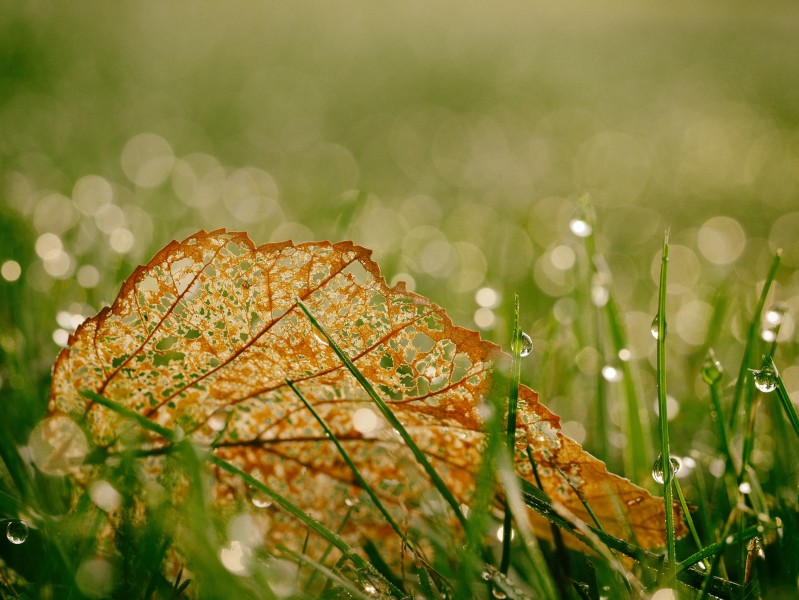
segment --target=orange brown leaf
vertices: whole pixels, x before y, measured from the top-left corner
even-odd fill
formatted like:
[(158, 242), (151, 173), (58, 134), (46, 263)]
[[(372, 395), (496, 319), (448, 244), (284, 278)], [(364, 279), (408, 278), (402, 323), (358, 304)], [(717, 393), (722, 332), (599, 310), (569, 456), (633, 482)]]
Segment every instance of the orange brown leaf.
[[(85, 419), (94, 444), (114, 451), (123, 421), (122, 416), (79, 395), (81, 389), (90, 389), (166, 427), (176, 428), (216, 448), (215, 452), (295, 502), (333, 529), (359, 492), (352, 473), (315, 419), (285, 382), (291, 381), (328, 424), (373, 490), (408, 525), (429, 508), (434, 489), (399, 436), (386, 422), (358, 383), (297, 305), (299, 298), (382, 396), (460, 502), (469, 502), (485, 443), (479, 407), (490, 388), (492, 367), (501, 354), (498, 347), (481, 339), (478, 333), (453, 325), (443, 309), (400, 285), (389, 288), (367, 250), (350, 243), (276, 243), (256, 247), (245, 234), (220, 231), (197, 233), (180, 243), (172, 242), (125, 282), (114, 304), (81, 325), (55, 363), (49, 412)], [(606, 472), (605, 465), (561, 433), (559, 418), (539, 403), (536, 393), (522, 385), (517, 425), (516, 469), (523, 477), (534, 482), (526, 447), (532, 448), (545, 492), (580, 518), (590, 518), (564, 474), (588, 501), (606, 531), (627, 538), (628, 524), (641, 547), (664, 545), (664, 504), (627, 480)], [(365, 508), (350, 520), (350, 535), (375, 537), (386, 528), (378, 514)], [(219, 472), (216, 493), (221, 502), (234, 502), (248, 491), (229, 475)], [(293, 536), (292, 524), (281, 516), (270, 531), (276, 535)], [(166, 443), (153, 437), (153, 446)]]

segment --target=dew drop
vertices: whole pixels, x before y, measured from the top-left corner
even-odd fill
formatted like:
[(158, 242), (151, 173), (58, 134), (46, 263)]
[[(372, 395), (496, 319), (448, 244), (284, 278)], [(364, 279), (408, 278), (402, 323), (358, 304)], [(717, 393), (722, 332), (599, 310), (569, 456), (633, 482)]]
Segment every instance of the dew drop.
[[(652, 477), (657, 483), (662, 484), (665, 482), (665, 475), (662, 454), (659, 454), (652, 467)], [(674, 477), (682, 466), (682, 461), (676, 456), (670, 456), (671, 473), (671, 477)]]
[(771, 328), (782, 324), (786, 311), (786, 306), (782, 304), (778, 303), (769, 307), (764, 316), (765, 321)]
[(518, 353), (520, 357), (524, 357), (528, 356), (532, 353), (533, 349), (533, 343), (532, 339), (526, 332), (522, 332), (519, 344)]
[(324, 346), (329, 346), (329, 344), (327, 340), (320, 332), (314, 330), (313, 335), (314, 339), (320, 344)]
[(777, 386), (778, 373), (770, 357), (764, 357), (762, 367), (758, 370), (749, 369), (753, 375), (755, 387), (760, 391), (764, 393), (769, 393), (775, 390)]
[(760, 537), (755, 537), (748, 541), (747, 548), (748, 553), (750, 556), (754, 556), (760, 559), (765, 559), (765, 554)]
[(12, 520), (8, 522), (6, 529), (6, 538), (12, 543), (17, 545), (22, 544), (27, 540), (29, 533), (29, 526), (22, 520)]
[(738, 487), (739, 491), (743, 494), (750, 494), (752, 490), (751, 484), (747, 482), (742, 482)]
[(569, 222), (569, 227), (573, 234), (579, 237), (584, 238), (590, 236), (592, 232), (592, 227), (589, 222), (582, 218), (574, 218)]
[(659, 314), (654, 317), (654, 318), (651, 324), (650, 331), (651, 334), (654, 339), (659, 339)]
[(219, 432), (223, 431), (226, 427), (230, 411), (230, 407), (224, 407), (218, 409), (212, 413), (207, 422), (209, 427), (214, 431)]
[(709, 385), (713, 385), (717, 383), (721, 380), (724, 371), (722, 366), (716, 357), (713, 349), (710, 349), (705, 359), (701, 373), (702, 380)]
[(251, 501), (253, 505), (257, 508), (262, 509), (268, 508), (272, 505), (273, 501), (268, 495), (261, 491), (256, 491), (252, 492), (251, 497)]

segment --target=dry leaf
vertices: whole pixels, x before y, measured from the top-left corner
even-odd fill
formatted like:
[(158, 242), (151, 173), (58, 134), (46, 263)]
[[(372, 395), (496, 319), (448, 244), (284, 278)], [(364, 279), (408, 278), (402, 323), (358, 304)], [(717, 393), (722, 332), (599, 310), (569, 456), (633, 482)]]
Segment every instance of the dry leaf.
[[(51, 414), (86, 417), (94, 444), (114, 450), (124, 418), (106, 408), (88, 402), (77, 392), (86, 387), (159, 423), (215, 445), (218, 454), (283, 494), (334, 530), (359, 494), (352, 474), (318, 423), (284, 382), (291, 380), (327, 422), (371, 486), (406, 526), (439, 509), (440, 500), (409, 451), (296, 303), (299, 297), (383, 397), (460, 502), (469, 502), (485, 443), (478, 406), (490, 387), (490, 372), (500, 350), (473, 331), (454, 326), (442, 308), (400, 286), (388, 287), (366, 249), (347, 243), (267, 244), (256, 249), (245, 233), (200, 232), (179, 243), (170, 243), (126, 281), (113, 305), (82, 324), (56, 362), (50, 398)], [(521, 386), (515, 464), (522, 476), (534, 482), (525, 446), (532, 446), (545, 492), (580, 518), (590, 521), (581, 501), (564, 479), (564, 473), (588, 501), (607, 532), (627, 538), (627, 519), (641, 547), (664, 545), (663, 502), (625, 479), (608, 473), (603, 464), (561, 433), (559, 418), (538, 402), (536, 392)], [(380, 516), (365, 506), (351, 518), (347, 535), (379, 538), (387, 528)], [(216, 492), (221, 502), (235, 502), (247, 493), (240, 482), (225, 473), (217, 473)], [(269, 533), (274, 536), (298, 537), (297, 523), (276, 514)]]

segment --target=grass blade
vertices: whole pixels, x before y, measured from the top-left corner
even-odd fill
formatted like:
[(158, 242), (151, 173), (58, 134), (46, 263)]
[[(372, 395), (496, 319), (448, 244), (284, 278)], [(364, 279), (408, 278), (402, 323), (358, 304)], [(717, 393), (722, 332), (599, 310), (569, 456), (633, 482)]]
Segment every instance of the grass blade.
[(792, 402), (788, 395), (787, 391), (781, 377), (777, 374), (776, 379), (776, 388), (777, 396), (780, 402), (788, 420), (791, 424), (798, 438), (799, 438), (799, 418)]
[(754, 360), (756, 353), (756, 348), (759, 338), (759, 328), (767, 298), (781, 261), (782, 251), (780, 248), (776, 253), (760, 294), (749, 328), (746, 344), (736, 382), (732, 407), (729, 416), (730, 420), (729, 427), (733, 431), (738, 416), (738, 412), (743, 399), (745, 407), (745, 414), (748, 414), (752, 396), (751, 386), (747, 386), (746, 382), (750, 376), (750, 369), (755, 367)]
[(303, 403), (323, 428), (328, 438), (332, 441), (347, 464), (360, 485), (366, 492), (372, 501), (391, 527), (404, 542), (406, 542), (405, 536), (398, 524), (368, 483), (365, 480), (345, 449), (324, 420), (296, 387), (293, 382), (286, 380), (287, 384)]
[[(512, 359), (508, 403), (506, 437), (506, 444), (508, 455), (513, 456), (515, 452), (516, 419), (521, 371), (522, 332), (519, 323), (519, 296), (515, 295), (513, 332), (511, 341)], [(506, 493), (504, 501), (503, 536), (500, 569), (501, 574), (507, 574), (510, 563), (510, 555), (512, 532), (512, 515), (509, 504), (509, 500)]]
[(313, 325), (325, 338), (331, 348), (369, 396), (392, 427), (398, 431), (403, 440), (432, 481), (435, 487), (450, 506), (461, 524), (465, 526), (466, 520), (459, 503), (454, 497), (445, 483), (429, 461), (427, 457), (413, 440), (403, 425), (397, 418), (386, 403), (352, 361), (321, 325), (302, 301), (298, 299), (297, 304), (309, 319)]
[(665, 344), (667, 328), (666, 323), (666, 298), (669, 249), (668, 231), (665, 236), (662, 253), (658, 303), (657, 326), (657, 389), (659, 412), (661, 447), (661, 463), (663, 467), (663, 492), (666, 526), (666, 535), (669, 579), (674, 577), (676, 566), (676, 544), (674, 530), (674, 524), (672, 484), (674, 473), (671, 467), (667, 406)]

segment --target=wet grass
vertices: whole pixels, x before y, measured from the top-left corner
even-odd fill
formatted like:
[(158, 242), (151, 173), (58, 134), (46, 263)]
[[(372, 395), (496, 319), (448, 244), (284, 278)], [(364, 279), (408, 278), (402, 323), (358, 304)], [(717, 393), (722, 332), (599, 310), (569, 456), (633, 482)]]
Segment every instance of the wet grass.
[[(767, 299), (779, 265), (779, 254), (768, 271), (749, 322), (737, 372), (745, 381), (729, 381), (712, 348), (697, 375), (705, 383), (706, 395), (693, 401), (703, 407), (690, 413), (697, 422), (713, 422), (706, 447), (675, 457), (666, 386), (669, 381), (667, 307), (669, 241), (662, 248), (656, 326), (656, 367), (623, 359), (623, 377), (656, 378), (658, 435), (643, 417), (630, 426), (631, 410), (644, 411), (648, 405), (634, 386), (618, 395), (602, 392), (608, 411), (616, 401), (631, 436), (623, 452), (646, 456), (659, 447), (661, 486), (639, 479), (672, 506), (674, 497), (689, 522), (691, 535), (677, 540), (672, 520), (666, 520), (667, 545), (662, 553), (647, 551), (606, 534), (598, 521), (583, 523), (561, 513), (539, 488), (514, 476), (507, 451), (515, 439), (508, 423), (527, 358), (523, 356), (519, 303), (511, 307), (513, 363), (506, 379), (499, 372), (490, 402), (495, 406), (486, 424), (488, 436), (477, 492), (468, 510), (456, 501), (418, 447), (414, 454), (453, 514), (452, 531), (433, 531), (422, 542), (435, 549), (430, 562), (417, 559), (410, 571), (400, 575), (384, 562), (379, 544), (352, 549), (329, 524), (319, 523), (264, 483), (170, 430), (90, 391), (85, 397), (106, 407), (167, 443), (165, 467), (175, 488), (165, 490), (166, 499), (188, 481), (187, 501), (179, 508), (164, 500), (147, 506), (144, 521), (123, 509), (117, 522), (113, 562), (99, 560), (96, 542), (110, 523), (88, 487), (82, 488), (67, 477), (48, 475), (31, 466), (20, 433), (38, 420), (47, 379), (4, 393), (9, 415), (0, 444), (3, 477), (0, 481), (0, 505), (7, 534), (0, 542), (0, 554), (4, 561), (0, 589), (6, 598), (116, 598), (243, 597), (262, 598), (307, 597), (584, 598), (641, 598), (666, 589), (679, 598), (790, 597), (795, 592), (799, 555), (799, 522), (796, 511), (796, 458), (799, 435), (796, 412), (773, 360), (780, 348), (763, 333)], [(207, 465), (228, 472), (306, 525), (312, 539), (337, 551), (316, 559), (286, 547), (262, 548), (252, 558), (261, 567), (244, 577), (231, 572), (220, 561), (220, 525), (203, 485)], [(121, 496), (120, 505), (132, 509), (145, 484), (137, 465), (147, 453), (133, 447), (111, 464), (95, 455), (93, 476), (111, 482)], [(607, 308), (612, 290), (602, 299), (583, 297), (585, 312), (597, 319), (598, 342), (616, 355), (625, 347), (618, 305)], [(413, 452), (416, 444), (376, 391), (325, 330), (319, 331)], [(187, 561), (200, 580), (166, 575), (176, 559), (170, 545), (179, 537), (193, 542)], [(416, 555), (405, 537), (406, 530), (382, 506), (379, 498), (350, 463), (355, 477), (411, 555)], [(24, 360), (5, 350), (3, 375), (21, 381), (28, 376)], [(556, 535), (537, 540), (525, 514), (529, 508), (548, 521)], [(571, 551), (559, 540), (574, 535), (591, 550)], [(173, 517), (176, 510), (190, 514), (191, 529), (177, 529)], [(533, 354), (544, 364), (559, 350), (555, 342)], [(463, 553), (454, 558), (445, 540), (463, 538)], [(504, 491), (504, 508), (497, 514), (493, 496), (498, 482)], [(769, 423), (770, 446), (763, 449), (762, 422)], [(593, 265), (602, 262), (590, 239), (588, 255)], [(762, 467), (763, 451), (774, 455), (770, 470)], [(609, 436), (598, 446), (612, 449), (617, 442)], [(625, 461), (632, 477), (642, 468)], [(21, 402), (39, 405), (39, 409), (18, 407)], [(492, 541), (500, 528), (502, 542)], [(345, 447), (335, 444), (346, 461)]]

